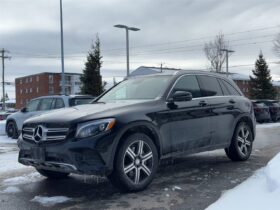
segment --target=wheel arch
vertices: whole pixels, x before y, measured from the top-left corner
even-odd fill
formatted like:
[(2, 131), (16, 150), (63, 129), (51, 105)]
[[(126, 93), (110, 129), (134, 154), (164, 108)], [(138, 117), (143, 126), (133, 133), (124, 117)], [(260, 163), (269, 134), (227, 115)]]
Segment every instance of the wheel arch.
[(232, 133), (232, 138), (233, 136), (235, 131), (239, 123), (243, 122), (247, 123), (250, 128), (253, 135), (253, 141), (255, 138), (255, 124), (250, 116), (246, 115), (244, 115), (239, 118), (237, 120), (235, 124), (234, 129)]
[(113, 155), (112, 155), (110, 163), (111, 163), (111, 167), (113, 170), (115, 157), (119, 147), (120, 147), (124, 139), (130, 135), (134, 133), (143, 133), (150, 137), (157, 149), (158, 153), (158, 158), (160, 159), (162, 152), (161, 142), (161, 138), (158, 130), (155, 125), (154, 126), (151, 122), (143, 121), (139, 121), (137, 122), (131, 123), (123, 128), (120, 133), (116, 136), (115, 141), (116, 142), (113, 151)]
[(7, 127), (9, 122), (14, 122), (17, 130), (18, 130), (18, 126), (15, 119), (14, 118), (10, 118), (6, 120), (5, 131), (7, 131)]

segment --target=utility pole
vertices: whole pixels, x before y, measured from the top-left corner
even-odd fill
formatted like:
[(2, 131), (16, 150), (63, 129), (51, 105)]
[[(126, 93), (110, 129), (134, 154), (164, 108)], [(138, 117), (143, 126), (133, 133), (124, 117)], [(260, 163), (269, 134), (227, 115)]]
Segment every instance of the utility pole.
[(8, 53), (8, 51), (4, 49), (3, 48), (0, 52), (1, 52), (1, 56), (0, 56), (2, 59), (2, 89), (3, 93), (2, 91), (3, 97), (2, 109), (4, 112), (6, 107), (5, 100), (6, 97), (5, 92), (5, 61), (4, 63), (5, 59), (9, 59), (12, 57), (6, 56), (5, 57), (5, 53)]
[(60, 0), (60, 21), (61, 37), (61, 66), (62, 70), (61, 75), (61, 85), (62, 91), (61, 91), (64, 96), (65, 94), (65, 82), (64, 65), (64, 48), (63, 31), (63, 15), (62, 4), (62, 0)]
[(235, 51), (227, 49), (220, 49), (220, 51), (226, 52), (226, 76), (228, 77), (229, 72), (228, 70), (229, 64), (228, 66), (229, 61), (228, 63), (229, 52), (230, 53), (236, 52)]

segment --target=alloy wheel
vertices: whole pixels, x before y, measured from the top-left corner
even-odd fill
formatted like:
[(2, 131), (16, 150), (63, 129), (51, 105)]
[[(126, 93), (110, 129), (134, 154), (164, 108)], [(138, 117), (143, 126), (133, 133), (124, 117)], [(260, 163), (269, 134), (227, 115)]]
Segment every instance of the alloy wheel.
[(247, 156), (251, 149), (251, 142), (250, 137), (251, 139), (250, 132), (247, 127), (242, 126), (237, 136), (237, 141), (238, 149), (242, 155)]
[(152, 150), (148, 144), (142, 140), (137, 140), (130, 144), (126, 150), (124, 155), (123, 164), (123, 169), (125, 174), (129, 179), (131, 181), (135, 184), (138, 184), (144, 181), (151, 175), (153, 168), (153, 154)]

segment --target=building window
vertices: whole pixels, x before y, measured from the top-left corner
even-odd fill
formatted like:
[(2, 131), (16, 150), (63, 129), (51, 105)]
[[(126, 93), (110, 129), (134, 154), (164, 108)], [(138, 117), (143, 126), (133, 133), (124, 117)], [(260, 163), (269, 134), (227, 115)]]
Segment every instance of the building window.
[(53, 84), (53, 75), (49, 75), (49, 84)]
[(38, 86), (36, 91), (37, 91), (38, 94), (39, 92), (39, 88)]
[(21, 90), (20, 88), (20, 94), (24, 93), (23, 92), (22, 88)]
[(28, 83), (28, 76), (25, 81), (25, 83)]
[(22, 79), (20, 79), (20, 84), (22, 84)]
[(31, 92), (29, 93), (32, 93), (33, 89), (31, 87), (29, 91)]
[(39, 76), (36, 76), (36, 81), (39, 82)]
[(30, 77), (30, 82), (32, 82), (32, 77)]
[(25, 93), (28, 93), (28, 90), (27, 87)]
[(49, 94), (54, 94), (54, 87), (53, 86), (49, 86)]

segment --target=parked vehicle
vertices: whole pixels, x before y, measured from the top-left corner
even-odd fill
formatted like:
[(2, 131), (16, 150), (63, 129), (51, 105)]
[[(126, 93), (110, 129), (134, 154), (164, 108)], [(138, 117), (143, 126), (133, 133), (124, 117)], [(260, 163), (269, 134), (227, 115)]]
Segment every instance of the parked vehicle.
[(0, 111), (0, 121), (5, 120), (6, 120), (6, 118), (11, 114), (15, 112), (5, 111)]
[(269, 108), (271, 119), (273, 122), (277, 122), (280, 118), (280, 106), (279, 101), (275, 100), (256, 100), (256, 102), (259, 102), (263, 103), (269, 107)]
[[(5, 103), (5, 110), (8, 111), (13, 112), (17, 111), (15, 108), (15, 99), (8, 99), (10, 100), (6, 100)], [(3, 102), (0, 102), (0, 110), (3, 110)]]
[(254, 109), (255, 117), (256, 117), (256, 121), (260, 123), (267, 122), (269, 122), (271, 120), (270, 111), (269, 107), (265, 104), (263, 102), (253, 101), (252, 101)]
[(21, 133), (23, 122), (27, 119), (33, 116), (41, 114), (52, 110), (57, 109), (74, 106), (84, 104), (91, 102), (94, 98), (95, 97), (84, 95), (72, 95), (68, 96), (58, 95), (53, 95), (51, 96), (45, 96), (33, 99), (28, 105), (17, 112), (8, 116), (7, 118), (6, 127), (6, 132), (8, 136), (12, 138), (17, 139), (20, 133)]
[(24, 124), (22, 134), (18, 141), (19, 151), (19, 162), (25, 165), (33, 166), (44, 176), (51, 178), (62, 178), (67, 176), (71, 173), (103, 175), (107, 176), (112, 183), (123, 191), (137, 191), (142, 190), (150, 184), (158, 168), (159, 160), (183, 154), (187, 154), (224, 148), (227, 156), (234, 161), (246, 161), (250, 156), (255, 135), (255, 118), (251, 101), (244, 97), (234, 82), (220, 75), (208, 72), (192, 71), (186, 71), (180, 70), (171, 74), (163, 73), (155, 75), (132, 77), (120, 83), (99, 97), (90, 104), (60, 110), (28, 119)]

